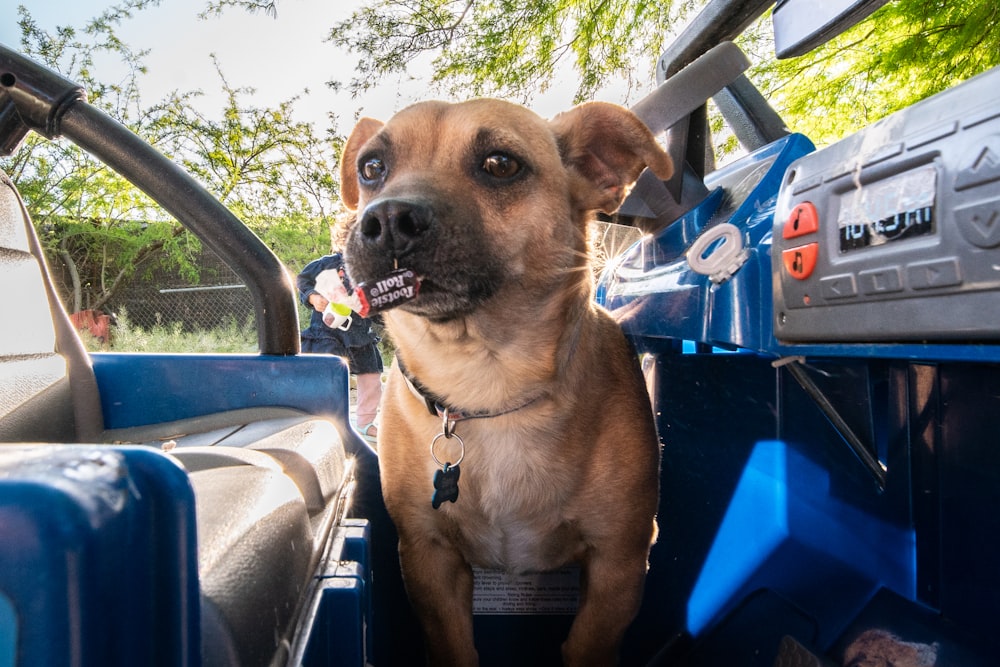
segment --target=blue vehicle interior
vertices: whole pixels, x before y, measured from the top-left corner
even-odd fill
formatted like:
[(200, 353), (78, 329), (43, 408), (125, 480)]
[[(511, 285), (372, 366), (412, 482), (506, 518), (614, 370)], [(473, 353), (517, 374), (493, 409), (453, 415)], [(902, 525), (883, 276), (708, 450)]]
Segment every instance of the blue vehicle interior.
[[(633, 109), (665, 142), (679, 169), (668, 183), (643, 174), (618, 215), (648, 232), (607, 266), (598, 284), (597, 300), (616, 315), (642, 357), (663, 449), (659, 539), (652, 552), (643, 605), (621, 651), (624, 665), (843, 665), (851, 642), (870, 629), (933, 649), (936, 666), (997, 665), (1000, 593), (1000, 330), (993, 319), (1000, 305), (1000, 70), (989, 71), (822, 148), (788, 129), (745, 75), (750, 62), (731, 41), (771, 7), (779, 56), (801, 54), (871, 13), (885, 1), (837, 0), (820, 11), (800, 0), (712, 0), (658, 61), (659, 87)], [(419, 665), (422, 642), (399, 578), (394, 529), (381, 502), (376, 455), (350, 426), (347, 369), (336, 357), (299, 354), (299, 327), (289, 274), (265, 245), (186, 173), (88, 102), (80, 87), (0, 44), (0, 152), (11, 154), (29, 131), (73, 141), (138, 185), (233, 267), (255, 294), (259, 355), (87, 353), (60, 302), (27, 211), (10, 178), (0, 174), (0, 303), (22, 317), (0, 332), (0, 665)], [(477, 605), (475, 623), (482, 665), (553, 665), (572, 618), (564, 583), (512, 581), (482, 574), (492, 587)], [(746, 153), (722, 169), (713, 164), (706, 102), (712, 98)]]

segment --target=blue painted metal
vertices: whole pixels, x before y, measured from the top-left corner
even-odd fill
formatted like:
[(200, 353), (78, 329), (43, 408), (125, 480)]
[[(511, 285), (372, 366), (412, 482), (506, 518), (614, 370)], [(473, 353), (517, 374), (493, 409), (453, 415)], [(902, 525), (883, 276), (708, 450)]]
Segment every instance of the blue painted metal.
[(815, 608), (820, 630), (818, 641), (822, 644), (832, 643), (846, 618), (853, 618), (880, 588), (885, 587), (911, 600), (916, 597), (915, 537), (912, 529), (903, 528), (866, 512), (831, 494), (831, 473), (781, 441), (762, 441), (753, 446), (687, 604), (688, 631), (698, 636), (760, 587), (773, 590), (803, 609)]
[(183, 469), (167, 456), (147, 448), (52, 447), (10, 448), (0, 452), (0, 567), (0, 664), (36, 665), (200, 665), (200, 606), (193, 490)]
[(328, 569), (319, 575), (319, 593), (303, 625), (307, 639), (301, 662), (306, 667), (359, 667), (369, 663), (373, 655), (373, 617), (371, 543), (371, 527), (368, 521), (355, 519), (346, 521), (332, 549), (340, 551), (339, 558), (331, 560)]
[(91, 356), (101, 394), (106, 428), (113, 429), (160, 423), (236, 409), (270, 406), (296, 408), (308, 414), (331, 417), (339, 424), (347, 424), (349, 411), (348, 372), (343, 359), (327, 355), (302, 355), (292, 356), (224, 354), (130, 354), (96, 353)]
[[(758, 350), (770, 343), (771, 264), (769, 245), (777, 194), (787, 168), (794, 160), (814, 150), (812, 143), (801, 135), (793, 134), (753, 153), (705, 178), (710, 194), (699, 205), (656, 235), (642, 239), (607, 268), (600, 280), (601, 303), (619, 318), (625, 331), (639, 341), (659, 338), (691, 341), (722, 347)], [(745, 263), (729, 280), (716, 285), (709, 277), (691, 269), (685, 254), (698, 237), (722, 223), (734, 224), (740, 231), (744, 246), (749, 253)]]
[[(641, 664), (657, 651), (672, 664), (772, 664), (782, 635), (792, 636), (832, 657), (863, 628), (898, 628), (939, 647), (945, 664), (990, 665), (996, 642), (986, 620), (1000, 613), (1000, 576), (992, 565), (1000, 556), (996, 448), (990, 446), (1000, 428), (999, 344), (854, 343), (782, 345), (773, 336), (772, 252), (775, 204), (788, 167), (812, 149), (806, 139), (792, 135), (707, 177), (710, 194), (697, 207), (658, 234), (640, 241), (610, 265), (601, 278), (597, 297), (620, 321), (640, 352), (647, 353), (646, 368), (664, 451), (659, 543), (653, 548), (645, 601), (624, 649), (627, 664)], [(739, 229), (747, 255), (732, 277), (716, 279), (693, 270), (686, 254), (698, 239), (727, 223)], [(856, 448), (861, 447), (879, 471), (883, 486), (875, 485)], [(689, 639), (658, 644), (649, 637), (664, 630)], [(795, 357), (795, 373), (781, 367), (781, 357)]]
[(17, 647), (19, 631), (19, 619), (13, 601), (6, 595), (0, 592), (0, 667), (15, 667), (17, 656)]

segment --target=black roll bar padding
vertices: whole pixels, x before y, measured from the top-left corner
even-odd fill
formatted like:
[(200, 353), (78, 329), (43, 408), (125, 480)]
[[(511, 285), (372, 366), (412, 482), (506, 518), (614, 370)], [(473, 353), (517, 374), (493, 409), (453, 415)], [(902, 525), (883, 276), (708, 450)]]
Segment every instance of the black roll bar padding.
[(645, 218), (655, 212), (658, 227), (673, 221), (702, 199), (707, 193), (702, 181), (714, 164), (708, 152), (712, 149), (704, 110), (708, 99), (712, 97), (743, 147), (749, 150), (755, 150), (790, 133), (779, 116), (744, 75), (750, 64), (745, 55), (730, 40), (735, 39), (773, 4), (774, 0), (710, 0), (660, 57), (657, 66), (658, 88), (632, 108), (656, 133), (669, 129), (667, 149), (675, 165), (675, 175), (665, 184), (642, 176), (620, 209), (620, 213)]
[(660, 57), (657, 67), (657, 81), (661, 83), (681, 70), (719, 43), (732, 40), (741, 34), (773, 4), (775, 0), (710, 0), (705, 6), (668, 47)]
[(240, 276), (250, 290), (254, 302), (260, 354), (295, 355), (300, 351), (300, 336), (295, 293), (291, 278), (280, 260), (248, 227), (186, 172), (120, 123), (87, 102), (83, 88), (0, 44), (0, 130), (4, 129), (2, 122), (8, 122), (14, 137), (20, 130), (12, 119), (15, 114), (22, 125), (51, 139), (60, 136), (67, 138), (105, 163), (148, 195), (196, 236)]
[(702, 106), (709, 99), (744, 73), (750, 67), (750, 62), (740, 48), (728, 40), (709, 49), (681, 70), (662, 82), (656, 89), (633, 106), (631, 110), (655, 133), (663, 132)]
[(49, 139), (59, 136), (58, 123), (63, 110), (79, 101), (86, 101), (86, 93), (82, 87), (48, 68), (29, 59), (0, 44), (0, 87), (8, 98), (3, 105), (5, 113), (12, 107), (23, 125)]
[[(735, 39), (774, 4), (774, 0), (710, 0), (661, 55), (657, 65), (657, 81), (664, 82), (684, 71), (719, 44)], [(723, 116), (745, 149), (753, 150), (789, 134), (779, 116), (746, 78), (741, 74), (712, 96)]]
[[(716, 45), (659, 85), (656, 89), (633, 106), (631, 110), (656, 134), (669, 130), (667, 149), (675, 165), (675, 174), (665, 185), (648, 177), (640, 179), (618, 211), (622, 214), (648, 218), (652, 211), (660, 222), (671, 222), (708, 195), (702, 180), (711, 161), (707, 137), (707, 118), (704, 111), (706, 101), (742, 76), (750, 64), (745, 54), (732, 42), (725, 41)], [(663, 188), (669, 191), (670, 197), (664, 195)]]
[(9, 97), (0, 95), (0, 157), (10, 156), (15, 152), (30, 131), (30, 129), (20, 118), (13, 102)]
[(757, 88), (745, 76), (741, 76), (714, 96), (713, 100), (742, 146), (749, 151), (757, 150), (787, 135), (791, 132), (779, 115), (769, 104)]
[(683, 164), (685, 168), (683, 176), (678, 169), (667, 184), (668, 189), (675, 193), (678, 202), (688, 210), (705, 198), (710, 193), (704, 183), (705, 175), (715, 170), (715, 158), (711, 140), (707, 105), (703, 104), (669, 130), (667, 145), (668, 152), (677, 163)]

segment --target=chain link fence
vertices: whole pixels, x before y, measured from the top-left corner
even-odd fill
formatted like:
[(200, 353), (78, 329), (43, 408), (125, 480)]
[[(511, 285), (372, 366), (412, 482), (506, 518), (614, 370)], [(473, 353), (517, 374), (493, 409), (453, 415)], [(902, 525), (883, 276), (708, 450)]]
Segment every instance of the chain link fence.
[(125, 313), (131, 324), (146, 329), (162, 326), (173, 328), (179, 326), (184, 331), (209, 330), (234, 324), (254, 326), (254, 306), (249, 290), (241, 283), (226, 284), (159, 288), (152, 286), (142, 286), (131, 289), (112, 305), (112, 310), (117, 313)]
[(241, 326), (254, 326), (254, 306), (249, 289), (244, 285), (241, 278), (212, 252), (205, 249), (198, 262), (202, 279), (196, 286), (178, 277), (158, 273), (149, 280), (135, 281), (110, 303), (110, 309), (116, 313), (124, 313), (133, 326), (149, 329), (160, 326), (189, 332), (230, 326), (234, 323)]

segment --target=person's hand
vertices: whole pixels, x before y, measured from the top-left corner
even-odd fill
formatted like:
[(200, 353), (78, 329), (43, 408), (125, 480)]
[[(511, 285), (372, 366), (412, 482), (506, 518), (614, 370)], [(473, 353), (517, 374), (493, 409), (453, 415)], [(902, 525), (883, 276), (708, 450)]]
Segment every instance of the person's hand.
[(327, 307), (329, 303), (328, 300), (318, 293), (313, 293), (308, 298), (309, 304), (318, 312), (323, 312)]

